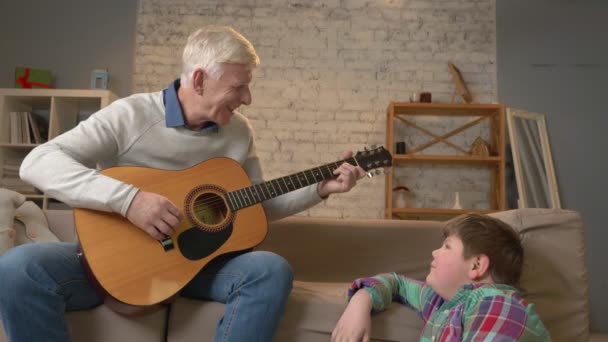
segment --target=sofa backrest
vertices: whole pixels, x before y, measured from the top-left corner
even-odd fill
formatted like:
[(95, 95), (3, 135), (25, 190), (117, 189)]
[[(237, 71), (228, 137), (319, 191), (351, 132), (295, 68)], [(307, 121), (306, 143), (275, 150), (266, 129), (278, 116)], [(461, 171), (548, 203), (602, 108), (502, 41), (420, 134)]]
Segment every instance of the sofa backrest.
[[(270, 233), (259, 249), (273, 251), (285, 257), (293, 267), (296, 280), (323, 282), (350, 282), (357, 277), (392, 271), (423, 280), (428, 273), (432, 250), (440, 246), (442, 239), (442, 222), (403, 220), (356, 220), (291, 217), (271, 224)], [(520, 209), (491, 214), (509, 224), (521, 234), (525, 256), (521, 284), (522, 293), (528, 302), (532, 303), (555, 341), (589, 341), (589, 320), (588, 287), (585, 259), (585, 248), (582, 219), (578, 213), (566, 210), (542, 209)]]
[(520, 232), (524, 249), (524, 267), (520, 287), (527, 301), (534, 304), (536, 309), (555, 341), (589, 341), (590, 318), (588, 284), (586, 264), (583, 222), (579, 213), (573, 211), (556, 209), (520, 209), (497, 213), (492, 215), (508, 223), (516, 230)]

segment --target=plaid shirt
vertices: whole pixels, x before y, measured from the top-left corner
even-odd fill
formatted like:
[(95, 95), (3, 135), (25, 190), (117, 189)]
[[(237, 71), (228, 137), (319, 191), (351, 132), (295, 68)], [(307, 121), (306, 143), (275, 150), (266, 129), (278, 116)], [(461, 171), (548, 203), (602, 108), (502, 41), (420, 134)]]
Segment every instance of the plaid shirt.
[(425, 322), (420, 341), (533, 341), (551, 341), (549, 334), (531, 305), (527, 304), (516, 289), (508, 285), (475, 283), (463, 286), (450, 301), (446, 301), (423, 282), (407, 278), (393, 273), (355, 280), (349, 290), (349, 300), (356, 291), (363, 288), (370, 294), (373, 305), (372, 314), (385, 310), (393, 300), (408, 306), (417, 312)]

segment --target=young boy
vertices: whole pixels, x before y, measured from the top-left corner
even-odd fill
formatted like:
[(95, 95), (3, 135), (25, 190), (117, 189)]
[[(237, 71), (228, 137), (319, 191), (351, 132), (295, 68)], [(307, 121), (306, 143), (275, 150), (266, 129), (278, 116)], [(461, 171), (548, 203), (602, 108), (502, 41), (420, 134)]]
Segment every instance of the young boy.
[(432, 252), (433, 259), (425, 283), (392, 273), (354, 280), (349, 292), (349, 303), (332, 334), (332, 342), (369, 341), (371, 329), (370, 311), (376, 313), (386, 309), (393, 299), (414, 309), (425, 322), (419, 341), (551, 341), (549, 334), (531, 305), (527, 304), (515, 287), (521, 275), (523, 262), (523, 249), (517, 233), (507, 224), (499, 220), (485, 215), (467, 214), (448, 221), (444, 229), (445, 239), (442, 246)]

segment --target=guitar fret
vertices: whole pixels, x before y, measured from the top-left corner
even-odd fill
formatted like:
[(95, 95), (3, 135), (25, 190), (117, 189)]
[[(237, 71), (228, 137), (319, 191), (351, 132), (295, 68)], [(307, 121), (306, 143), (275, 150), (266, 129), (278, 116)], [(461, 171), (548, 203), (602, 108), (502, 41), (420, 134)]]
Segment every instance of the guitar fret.
[(272, 191), (270, 191), (271, 197), (275, 197), (276, 192), (277, 194), (275, 187), (274, 189), (274, 184), (273, 186), (272, 181), (268, 181), (270, 182), (267, 182), (268, 185), (269, 183), (272, 189)]
[(247, 187), (245, 190), (247, 194), (248, 191), (249, 205), (253, 205), (255, 203), (255, 199), (250, 187)]
[(300, 173), (296, 174), (292, 176), (295, 177), (298, 181), (300, 185), (300, 187), (304, 187), (304, 186), (301, 181), (299, 175)]
[(257, 188), (258, 186), (259, 185), (254, 185), (251, 187), (255, 190), (255, 194), (257, 195), (258, 202), (262, 202), (263, 200), (263, 196), (260, 196), (260, 195)]
[(329, 172), (328, 175), (328, 177), (332, 177), (333, 175), (333, 173), (336, 168), (332, 169), (330, 168), (330, 164), (326, 164), (328, 165), (325, 165)]
[(246, 193), (248, 197), (247, 197), (249, 201), (248, 205), (253, 205), (255, 203), (255, 199), (252, 192), (251, 191), (250, 187), (247, 187), (245, 190)]
[(244, 208), (245, 206), (243, 204), (244, 200), (243, 200), (241, 195), (240, 194), (240, 190), (237, 190), (235, 194), (237, 199), (239, 203), (239, 208)]
[(278, 194), (280, 195), (284, 193), (284, 192), (281, 186), (279, 181), (277, 180), (279, 179), (276, 179), (271, 181), (271, 182), (275, 183), (277, 187), (279, 190)]
[(269, 199), (270, 197), (270, 195), (268, 191), (265, 183), (259, 183), (258, 186), (263, 196), (263, 200)]
[(241, 197), (244, 204), (243, 208), (244, 207), (246, 207), (248, 205), (247, 200), (247, 196), (248, 198), (246, 191), (244, 189), (240, 189), (239, 192)]
[[(304, 180), (305, 186), (307, 186), (311, 184), (308, 179), (306, 173), (306, 171), (300, 173), (301, 176), (300, 175), (300, 180)], [(301, 178), (303, 176), (304, 177), (303, 179)]]
[(275, 183), (277, 188), (280, 190), (276, 193), (279, 195), (282, 195), (284, 192), (280, 185), (281, 184), (277, 181), (279, 180), (272, 180), (271, 183)]
[(230, 205), (230, 207), (233, 211), (234, 210), (236, 209), (231, 197), (231, 193), (229, 192), (225, 194), (227, 195), (226, 196)]
[(284, 178), (279, 178), (278, 180), (277, 178), (277, 183), (279, 183), (279, 186), (281, 182), (279, 181), (283, 180), (283, 184), (286, 190), (282, 193), (285, 193), (289, 191), (289, 189), (286, 184), (284, 180), (282, 179)]
[(247, 205), (247, 202), (245, 202), (245, 196), (243, 196), (243, 189), (239, 189), (239, 191), (237, 191), (237, 193), (239, 197), (240, 201), (241, 199), (242, 206), (244, 209)]
[(292, 177), (293, 176), (288, 176), (286, 177), (289, 181), (288, 185), (289, 184), (291, 184), (292, 188), (293, 188), (292, 191), (298, 189), (298, 187), (296, 183), (294, 181)]
[(265, 190), (264, 195), (265, 193), (265, 199), (269, 199), (272, 198), (271, 195), (271, 193), (268, 187), (268, 186), (267, 182), (265, 182), (261, 184), (264, 185)]
[[(316, 182), (322, 181), (323, 179), (321, 172), (320, 174), (320, 169), (318, 168), (317, 168), (313, 169), (313, 171), (313, 176)], [(320, 179), (317, 179), (317, 177), (318, 175)], [(315, 169), (316, 170), (316, 174), (315, 171), (314, 171)]]
[(287, 190), (286, 192), (288, 192), (292, 190), (296, 190), (295, 189), (291, 189), (289, 188), (289, 184), (287, 183), (285, 179), (286, 179), (286, 177), (282, 177), (281, 179), (285, 185), (285, 186)]

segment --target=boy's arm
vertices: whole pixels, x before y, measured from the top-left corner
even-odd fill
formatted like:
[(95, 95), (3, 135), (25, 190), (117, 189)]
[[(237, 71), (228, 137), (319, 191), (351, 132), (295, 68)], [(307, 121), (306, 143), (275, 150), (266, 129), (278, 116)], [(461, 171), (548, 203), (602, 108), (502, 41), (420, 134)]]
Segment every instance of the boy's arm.
[(463, 319), (463, 341), (492, 341), (497, 340), (520, 341), (551, 341), (547, 331), (537, 315), (529, 310), (517, 300), (509, 297), (499, 295), (482, 297), (479, 301), (472, 303), (465, 308)]
[(368, 293), (372, 301), (372, 313), (376, 313), (385, 310), (394, 300), (410, 307), (422, 315), (424, 307), (428, 300), (434, 293), (425, 283), (399, 275), (393, 272), (393, 273), (380, 274), (373, 277), (364, 278), (360, 278), (354, 281), (351, 286), (348, 293), (349, 300), (359, 289), (365, 289)]

